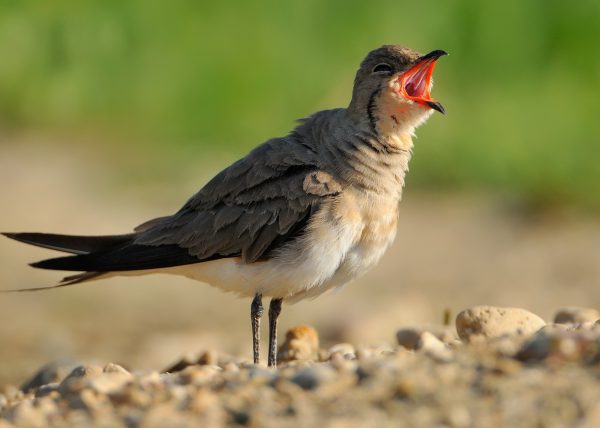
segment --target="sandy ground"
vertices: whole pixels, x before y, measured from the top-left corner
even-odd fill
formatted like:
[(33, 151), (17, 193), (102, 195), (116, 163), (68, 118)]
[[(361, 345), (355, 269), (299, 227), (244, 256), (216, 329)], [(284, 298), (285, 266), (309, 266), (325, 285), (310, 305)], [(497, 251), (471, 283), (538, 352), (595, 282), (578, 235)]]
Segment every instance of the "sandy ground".
[[(394, 342), (394, 333), (400, 326), (439, 324), (446, 309), (455, 314), (463, 308), (479, 304), (524, 307), (549, 320), (555, 308), (573, 305), (600, 308), (600, 219), (563, 215), (543, 217), (525, 215), (496, 195), (480, 197), (451, 194), (419, 194), (410, 190), (410, 178), (402, 207), (397, 240), (378, 267), (341, 290), (310, 301), (283, 307), (281, 330), (305, 322), (318, 328), (324, 346), (342, 341), (372, 345)], [(147, 370), (164, 368), (187, 352), (214, 349), (250, 358), (249, 302), (204, 285), (177, 277), (151, 276), (137, 278), (117, 278), (49, 292), (0, 295), (0, 384), (19, 383), (48, 360), (68, 358), (84, 362), (117, 362), (128, 368)], [(174, 212), (220, 165), (179, 173), (176, 181), (128, 179), (128, 171), (150, 163), (136, 158), (116, 161), (84, 150), (57, 148), (41, 145), (3, 142), (0, 148), (0, 229), (4, 231), (42, 231), (93, 234), (125, 232), (148, 218)], [(61, 277), (60, 273), (35, 270), (25, 264), (56, 253), (0, 238), (0, 289), (52, 285)]]

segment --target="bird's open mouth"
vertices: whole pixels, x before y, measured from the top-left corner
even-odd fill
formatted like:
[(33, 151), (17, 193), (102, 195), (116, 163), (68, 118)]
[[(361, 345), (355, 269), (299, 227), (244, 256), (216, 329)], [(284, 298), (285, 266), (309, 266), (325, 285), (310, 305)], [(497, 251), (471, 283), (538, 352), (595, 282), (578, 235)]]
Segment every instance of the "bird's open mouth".
[(419, 58), (416, 63), (399, 77), (401, 95), (408, 99), (429, 107), (444, 114), (445, 110), (439, 102), (432, 99), (430, 93), (432, 75), (437, 60), (442, 56), (447, 55), (447, 52), (440, 50), (435, 50)]

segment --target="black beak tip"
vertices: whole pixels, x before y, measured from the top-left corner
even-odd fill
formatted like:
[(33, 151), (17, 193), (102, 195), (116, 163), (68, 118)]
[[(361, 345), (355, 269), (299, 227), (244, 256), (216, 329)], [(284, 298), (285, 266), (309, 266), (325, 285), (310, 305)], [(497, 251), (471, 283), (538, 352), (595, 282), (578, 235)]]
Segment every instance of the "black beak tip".
[(432, 101), (428, 101), (427, 103), (429, 107), (445, 115), (446, 113), (445, 109), (441, 103), (440, 102)]
[(442, 50), (434, 50), (425, 55), (418, 59), (421, 61), (434, 58), (436, 59), (442, 56), (448, 55), (450, 54), (446, 51)]

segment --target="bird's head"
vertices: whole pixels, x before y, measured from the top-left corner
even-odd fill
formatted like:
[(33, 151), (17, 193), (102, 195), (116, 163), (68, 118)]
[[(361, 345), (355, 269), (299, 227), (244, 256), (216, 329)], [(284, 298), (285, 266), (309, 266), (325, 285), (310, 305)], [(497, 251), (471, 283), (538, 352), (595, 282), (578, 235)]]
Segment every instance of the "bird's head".
[(432, 74), (437, 60), (448, 53), (442, 50), (436, 50), (424, 55), (407, 48), (394, 45), (386, 45), (370, 52), (362, 62), (355, 78), (352, 100), (348, 109), (351, 115), (358, 119), (366, 119), (377, 132), (411, 132), (418, 126), (426, 120), (435, 110), (441, 113), (446, 113), (441, 103), (431, 98), (430, 92), (432, 87)]

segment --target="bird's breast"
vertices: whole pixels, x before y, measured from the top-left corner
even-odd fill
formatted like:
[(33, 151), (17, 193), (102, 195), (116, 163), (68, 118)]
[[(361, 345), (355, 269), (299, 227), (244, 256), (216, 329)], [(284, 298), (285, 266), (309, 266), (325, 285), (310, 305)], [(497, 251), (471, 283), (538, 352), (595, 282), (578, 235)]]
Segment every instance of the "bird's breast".
[(354, 277), (363, 273), (377, 263), (394, 239), (396, 234), (398, 214), (398, 199), (394, 196), (375, 194), (367, 194), (355, 192), (349, 192), (348, 198), (353, 200), (354, 211), (353, 217), (357, 217), (359, 225), (354, 242), (347, 254), (341, 267), (342, 270), (347, 271)]

